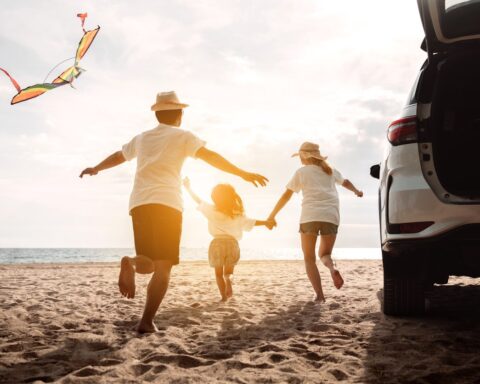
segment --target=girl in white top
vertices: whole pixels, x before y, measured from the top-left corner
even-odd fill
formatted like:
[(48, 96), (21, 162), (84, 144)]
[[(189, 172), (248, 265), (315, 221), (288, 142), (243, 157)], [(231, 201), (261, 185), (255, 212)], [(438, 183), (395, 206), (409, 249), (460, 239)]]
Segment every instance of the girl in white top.
[(221, 296), (221, 301), (225, 301), (233, 295), (232, 286), (232, 277), (235, 266), (239, 260), (240, 256), (240, 251), (238, 242), (242, 237), (243, 231), (249, 231), (255, 226), (265, 226), (271, 229), (274, 225), (274, 221), (265, 221), (248, 218), (245, 214), (243, 204), (240, 197), (232, 186), (227, 184), (220, 184), (214, 187), (211, 194), (213, 205), (203, 201), (191, 190), (189, 178), (185, 178), (183, 184), (193, 199), (198, 205), (198, 209), (208, 220), (208, 225), (209, 233), (214, 237), (209, 247), (209, 263), (211, 267), (215, 268), (215, 273), (217, 285)]
[(286, 190), (277, 203), (268, 219), (275, 223), (275, 217), (290, 199), (293, 193), (303, 192), (302, 208), (300, 223), (301, 242), (307, 275), (316, 293), (315, 301), (323, 302), (325, 301), (318, 269), (316, 265), (316, 257), (315, 250), (318, 234), (320, 234), (319, 258), (330, 271), (335, 287), (339, 290), (343, 284), (343, 279), (340, 273), (335, 267), (331, 257), (339, 223), (339, 201), (335, 184), (338, 184), (353, 192), (359, 197), (363, 197), (363, 192), (356, 189), (354, 185), (348, 180), (343, 178), (341, 174), (326, 162), (326, 157), (321, 156), (318, 144), (306, 142), (301, 145), (299, 152), (292, 156), (299, 156), (303, 166), (297, 170), (287, 186)]

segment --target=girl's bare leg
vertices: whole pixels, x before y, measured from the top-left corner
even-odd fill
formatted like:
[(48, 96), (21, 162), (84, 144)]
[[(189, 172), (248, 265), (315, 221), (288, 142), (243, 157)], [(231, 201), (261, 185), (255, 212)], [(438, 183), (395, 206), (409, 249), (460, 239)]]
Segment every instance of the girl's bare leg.
[(232, 276), (234, 271), (234, 266), (224, 266), (223, 274), (225, 283), (225, 293), (227, 298), (229, 298), (233, 296), (232, 282), (231, 279)]
[(319, 257), (322, 262), (330, 271), (335, 287), (339, 289), (343, 286), (344, 282), (342, 277), (339, 271), (335, 267), (333, 262), (331, 256), (336, 238), (335, 234), (330, 235), (322, 235), (321, 237), (319, 249)]
[(316, 263), (316, 259), (315, 248), (316, 244), (317, 236), (313, 234), (307, 234), (301, 233), (301, 238), (302, 250), (304, 254), (304, 258), (306, 271), (308, 277), (316, 294), (315, 301), (325, 301), (325, 300), (322, 288), (320, 275)]
[(223, 301), (227, 301), (226, 290), (226, 284), (224, 279), (223, 270), (223, 266), (219, 266), (221, 267), (215, 267), (215, 275), (218, 288)]
[(151, 259), (141, 255), (133, 257), (124, 256), (121, 261), (121, 270), (120, 270), (118, 283), (119, 289), (122, 295), (128, 298), (134, 298), (135, 294), (135, 272), (142, 274), (148, 274), (154, 272), (154, 265)]

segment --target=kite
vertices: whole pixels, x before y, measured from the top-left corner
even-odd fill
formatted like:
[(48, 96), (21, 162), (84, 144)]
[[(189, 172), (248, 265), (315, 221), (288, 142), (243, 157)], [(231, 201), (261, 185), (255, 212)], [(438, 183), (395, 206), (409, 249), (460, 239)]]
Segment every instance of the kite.
[[(1, 68), (0, 69), (10, 80), (18, 92), (11, 100), (12, 105), (37, 97), (50, 90), (68, 84), (72, 85), (73, 81), (85, 70), (79, 67), (79, 63), (93, 42), (100, 29), (100, 26), (92, 30), (86, 31), (84, 27), (85, 20), (88, 15), (87, 13), (81, 13), (76, 15), (81, 19), (81, 24), (84, 34), (80, 41), (74, 58), (65, 60), (58, 64), (48, 73), (46, 78), (43, 83), (30, 86), (22, 89), (18, 83), (5, 69)], [(47, 79), (51, 72), (61, 64), (71, 59), (75, 59), (74, 64), (65, 70), (50, 83), (46, 82)]]

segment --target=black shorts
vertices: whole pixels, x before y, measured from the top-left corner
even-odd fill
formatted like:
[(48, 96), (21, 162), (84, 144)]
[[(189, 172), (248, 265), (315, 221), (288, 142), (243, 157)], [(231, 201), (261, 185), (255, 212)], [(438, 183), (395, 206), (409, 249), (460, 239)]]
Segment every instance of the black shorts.
[(131, 213), (133, 226), (136, 254), (145, 256), (154, 261), (159, 260), (170, 260), (174, 264), (179, 264), (179, 251), (182, 228), (182, 213), (174, 208), (159, 204), (147, 204), (132, 208)]

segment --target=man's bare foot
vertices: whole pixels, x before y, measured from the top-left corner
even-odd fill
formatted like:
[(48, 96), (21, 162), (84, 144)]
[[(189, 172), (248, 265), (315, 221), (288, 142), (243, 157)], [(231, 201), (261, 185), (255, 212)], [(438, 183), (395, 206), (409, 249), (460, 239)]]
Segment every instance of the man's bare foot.
[(153, 322), (149, 323), (145, 323), (141, 321), (137, 324), (136, 331), (142, 334), (147, 333), (153, 333), (158, 332), (158, 329)]
[(121, 259), (121, 268), (118, 281), (119, 289), (122, 295), (128, 298), (134, 298), (135, 294), (135, 272), (129, 257), (126, 256)]
[(339, 271), (335, 269), (331, 272), (331, 274), (334, 284), (337, 289), (339, 289), (343, 286), (344, 282), (344, 281)]

